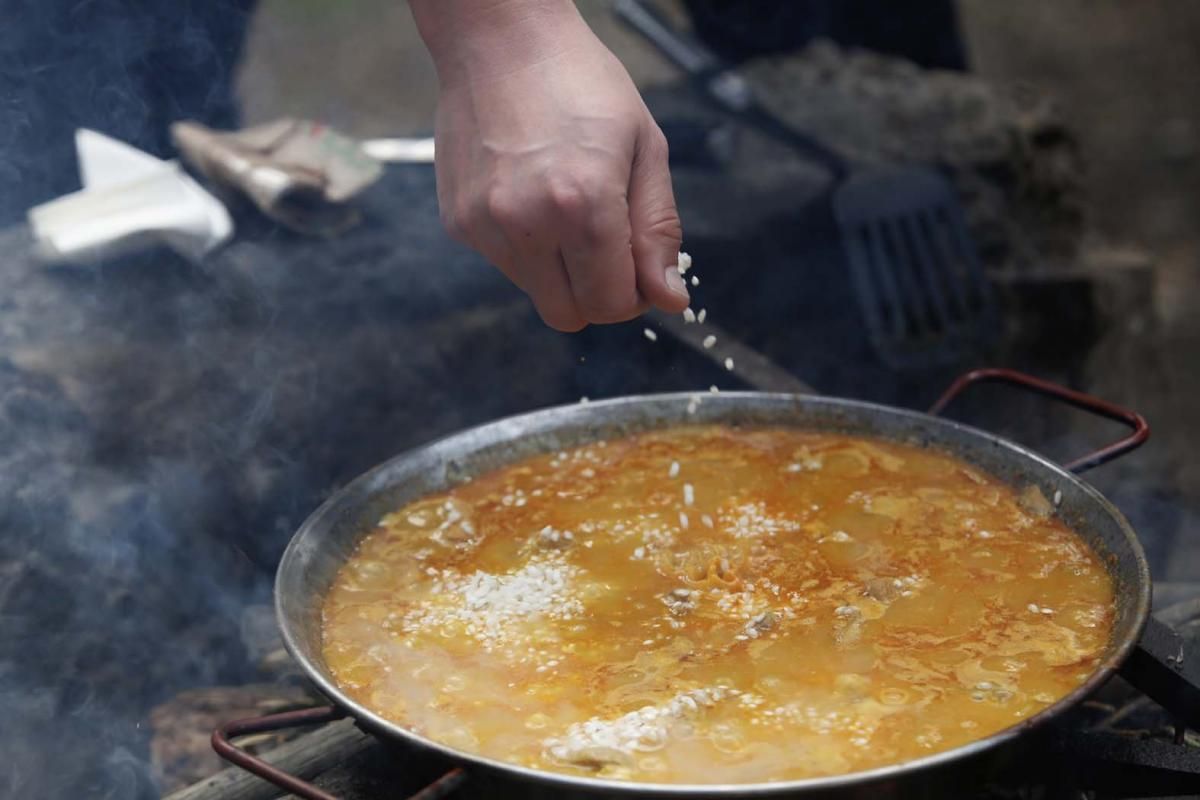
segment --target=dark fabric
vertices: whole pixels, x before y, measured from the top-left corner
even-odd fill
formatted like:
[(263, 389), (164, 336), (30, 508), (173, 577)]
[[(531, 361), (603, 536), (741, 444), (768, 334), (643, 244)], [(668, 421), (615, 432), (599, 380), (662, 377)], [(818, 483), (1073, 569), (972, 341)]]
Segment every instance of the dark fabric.
[(224, 128), (238, 122), (232, 82), (253, 0), (174, 0), (162, 3), (139, 0), (0, 0), (0, 131), (0, 225), (18, 220), (28, 207), (79, 187), (72, 134), (77, 127), (91, 127), (159, 156), (172, 155), (167, 126), (174, 120), (191, 117)]
[(826, 38), (845, 46), (858, 47), (907, 58), (924, 67), (963, 70), (967, 63), (953, 0), (912, 0), (902, 3), (889, 0), (684, 0), (697, 32), (707, 44), (727, 59), (736, 62), (758, 55), (795, 49), (816, 38)]

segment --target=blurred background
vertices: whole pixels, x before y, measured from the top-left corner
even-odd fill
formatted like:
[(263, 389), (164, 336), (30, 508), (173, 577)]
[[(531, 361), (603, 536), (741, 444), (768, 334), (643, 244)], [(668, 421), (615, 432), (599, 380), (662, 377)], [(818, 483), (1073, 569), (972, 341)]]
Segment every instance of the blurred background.
[[(378, 461), (447, 432), (540, 406), (635, 392), (757, 386), (751, 376), (727, 372), (673, 334), (648, 345), (639, 322), (564, 336), (544, 329), (523, 297), (477, 257), (440, 233), (430, 164), (392, 164), (351, 203), (356, 223), (332, 235), (309, 237), (273, 220), (189, 159), (189, 169), (231, 209), (233, 239), (197, 262), (156, 244), (107, 257), (44, 262), (25, 211), (80, 187), (73, 132), (87, 126), (163, 158), (179, 157), (169, 125), (188, 118), (222, 131), (290, 118), (317, 121), (351, 139), (431, 135), (437, 81), (405, 4), (394, 0), (198, 0), (145, 8), (139, 2), (0, 2), (0, 434), (0, 704), (9, 710), (0, 741), (12, 767), (0, 779), (0, 796), (143, 797), (181, 790), (221, 768), (206, 739), (217, 721), (312, 702), (275, 635), (269, 602), (273, 569), (294, 528), (329, 493)], [(997, 321), (995, 330), (910, 364), (875, 339), (828, 211), (828, 171), (732, 115), (615, 15), (610, 0), (578, 0), (585, 18), (629, 70), (673, 144), (675, 189), (700, 283), (693, 296), (715, 324), (815, 391), (925, 408), (959, 371), (983, 364), (1011, 365), (1138, 409), (1155, 430), (1147, 447), (1089, 477), (1134, 521), (1165, 596), (1200, 597), (1200, 432), (1193, 402), (1200, 389), (1200, 4), (1187, 0), (929, 0), (883, 14), (872, 2), (767, 4), (756, 14), (721, 0), (663, 0), (654, 5), (664, 18), (732, 62), (772, 114), (859, 164), (916, 164), (945, 174), (960, 198)], [(964, 403), (959, 415), (1065, 460), (1113, 436), (1112, 427), (1000, 389)]]
[[(968, 71), (997, 87), (1047, 94), (1079, 143), (1086, 180), (1086, 210), (1095, 235), (1152, 252), (1159, 267), (1158, 307), (1171, 324), (1186, 324), (1185, 285), (1200, 277), (1200, 105), (1195, 96), (1194, 77), (1200, 68), (1200, 9), (1186, 0), (1065, 0), (1051, 4), (1022, 0), (1002, 5), (981, 0), (958, 0), (955, 4)], [(269, 0), (260, 5), (250, 25), (245, 52), (236, 79), (245, 121), (262, 122), (288, 115), (319, 118), (361, 137), (422, 134), (431, 130), (436, 98), (436, 77), (404, 4), (375, 0), (346, 4)], [(620, 57), (640, 88), (671, 85), (681, 74), (639, 36), (617, 22), (605, 0), (582, 0), (578, 4), (597, 34)], [(683, 25), (688, 20), (682, 1), (661, 4)]]

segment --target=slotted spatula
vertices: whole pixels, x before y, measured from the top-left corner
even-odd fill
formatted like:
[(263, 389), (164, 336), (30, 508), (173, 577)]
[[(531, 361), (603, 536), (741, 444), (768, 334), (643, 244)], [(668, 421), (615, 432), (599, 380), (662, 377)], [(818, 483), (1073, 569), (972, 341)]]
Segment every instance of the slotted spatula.
[(619, 18), (650, 41), (695, 80), (708, 98), (750, 125), (822, 165), (831, 173), (830, 205), (862, 314), (874, 348), (884, 363), (897, 368), (930, 366), (958, 361), (987, 348), (994, 341), (998, 328), (994, 297), (982, 269), (955, 190), (941, 174), (929, 168), (902, 165), (872, 166), (855, 164), (817, 140), (791, 128), (761, 105), (748, 82), (700, 43), (673, 28), (641, 0), (616, 0), (614, 8)]

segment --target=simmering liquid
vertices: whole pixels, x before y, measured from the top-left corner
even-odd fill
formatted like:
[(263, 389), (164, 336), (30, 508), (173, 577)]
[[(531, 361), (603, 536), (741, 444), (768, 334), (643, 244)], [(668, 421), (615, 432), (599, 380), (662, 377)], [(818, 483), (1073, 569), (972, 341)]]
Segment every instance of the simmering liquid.
[(946, 454), (884, 441), (783, 429), (713, 427), (672, 428), (522, 461), (386, 515), (339, 572), (324, 602), (324, 655), (337, 682), (350, 696), (395, 722), (446, 745), (517, 764), (571, 774), (650, 782), (749, 783), (847, 773), (928, 755), (1007, 728), (1057, 700), (1088, 678), (1108, 641), (1114, 613), (1111, 581), (1095, 553), (1052, 514), (1052, 505), (1035, 492), (1022, 493)]

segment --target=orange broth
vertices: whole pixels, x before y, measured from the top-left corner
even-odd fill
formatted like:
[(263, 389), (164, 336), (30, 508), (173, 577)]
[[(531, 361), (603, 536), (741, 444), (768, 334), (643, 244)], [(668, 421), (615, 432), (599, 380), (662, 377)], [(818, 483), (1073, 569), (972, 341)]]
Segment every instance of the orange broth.
[(323, 606), (324, 657), (340, 687), (388, 719), (448, 746), (525, 766), (571, 774), (664, 783), (751, 783), (845, 773), (900, 762), (954, 747), (1011, 726), (1069, 693), (1091, 674), (1107, 645), (1114, 615), (1112, 579), (1083, 540), (1052, 515), (1050, 506), (945, 453), (886, 441), (789, 429), (690, 426), (652, 432), (521, 461), (390, 513), (367, 535), (333, 581)]

